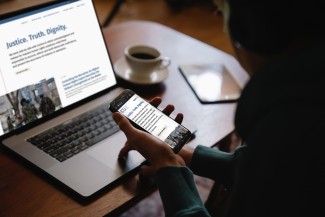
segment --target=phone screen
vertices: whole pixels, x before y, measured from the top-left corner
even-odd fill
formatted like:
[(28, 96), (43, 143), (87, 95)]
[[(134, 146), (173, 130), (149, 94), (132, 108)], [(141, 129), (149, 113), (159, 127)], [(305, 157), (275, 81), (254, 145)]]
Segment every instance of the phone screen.
[(151, 134), (157, 137), (174, 149), (178, 144), (184, 144), (189, 138), (190, 133), (186, 128), (179, 124), (175, 121), (164, 114), (159, 110), (146, 101), (137, 95), (135, 93), (125, 104), (118, 109), (118, 111), (139, 126)]

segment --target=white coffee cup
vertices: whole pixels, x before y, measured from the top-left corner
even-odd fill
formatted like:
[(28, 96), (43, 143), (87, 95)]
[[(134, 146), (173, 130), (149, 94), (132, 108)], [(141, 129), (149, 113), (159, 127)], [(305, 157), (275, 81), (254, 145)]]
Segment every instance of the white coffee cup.
[(171, 62), (170, 58), (161, 56), (161, 53), (155, 48), (151, 46), (147, 45), (133, 45), (126, 47), (124, 51), (124, 55), (127, 63), (131, 71), (132, 71), (131, 76), (138, 78), (148, 78), (153, 72), (161, 70), (169, 66)]

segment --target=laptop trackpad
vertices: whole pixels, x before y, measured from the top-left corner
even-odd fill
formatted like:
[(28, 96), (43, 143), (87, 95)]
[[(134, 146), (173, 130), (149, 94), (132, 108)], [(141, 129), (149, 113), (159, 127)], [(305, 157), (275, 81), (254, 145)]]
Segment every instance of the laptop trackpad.
[(131, 151), (128, 156), (125, 163), (120, 163), (118, 160), (118, 154), (121, 148), (123, 147), (126, 140), (124, 135), (122, 134), (124, 133), (119, 132), (105, 140), (102, 141), (92, 148), (86, 151), (87, 154), (93, 158), (94, 158), (119, 173), (124, 173), (129, 171), (140, 165), (144, 160), (144, 158), (139, 153), (135, 151)]

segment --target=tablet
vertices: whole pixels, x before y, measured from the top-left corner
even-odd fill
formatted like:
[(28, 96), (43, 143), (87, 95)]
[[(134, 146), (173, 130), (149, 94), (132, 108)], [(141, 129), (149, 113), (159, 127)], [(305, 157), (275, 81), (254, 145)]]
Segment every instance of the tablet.
[(209, 103), (236, 102), (240, 96), (241, 90), (240, 86), (227, 69), (224, 65), (216, 63), (212, 64), (183, 64), (178, 67), (180, 71), (196, 96), (201, 103), (205, 104)]

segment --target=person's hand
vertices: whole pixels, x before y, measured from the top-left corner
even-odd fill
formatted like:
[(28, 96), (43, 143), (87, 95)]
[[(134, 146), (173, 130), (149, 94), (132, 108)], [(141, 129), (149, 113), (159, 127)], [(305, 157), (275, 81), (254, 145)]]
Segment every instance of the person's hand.
[(190, 162), (191, 163), (194, 151), (194, 149), (190, 147), (184, 146), (179, 152), (178, 154), (182, 157), (186, 165), (186, 166), (190, 166)]
[[(162, 167), (169, 166), (185, 166), (185, 162), (179, 155), (175, 154), (171, 148), (162, 141), (153, 136), (148, 133), (144, 132), (133, 127), (126, 117), (117, 112), (113, 114), (113, 118), (120, 128), (125, 134), (127, 138), (127, 141), (125, 145), (121, 150), (119, 154), (119, 158), (125, 158), (130, 150), (136, 150), (146, 158), (149, 163), (149, 166), (144, 165), (141, 169), (141, 173), (144, 175), (148, 175), (152, 174), (157, 170)], [(168, 105), (163, 111), (166, 115), (170, 115), (174, 109), (173, 105)], [(151, 104), (157, 107), (161, 102), (161, 98), (154, 98), (151, 102)], [(178, 114), (175, 119), (179, 123), (181, 123), (183, 119), (183, 114)]]

